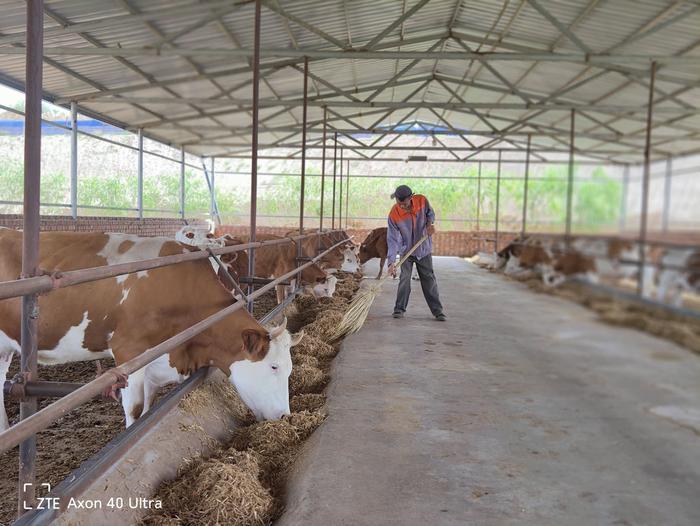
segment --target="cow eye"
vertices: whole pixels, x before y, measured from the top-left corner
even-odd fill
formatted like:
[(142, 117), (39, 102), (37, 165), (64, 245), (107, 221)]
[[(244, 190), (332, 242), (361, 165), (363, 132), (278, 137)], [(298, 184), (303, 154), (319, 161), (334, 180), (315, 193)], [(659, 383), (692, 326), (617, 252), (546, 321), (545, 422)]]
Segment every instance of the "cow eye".
[(276, 364), (272, 364), (271, 367), (273, 371), (277, 371), (279, 368), (280, 367)]

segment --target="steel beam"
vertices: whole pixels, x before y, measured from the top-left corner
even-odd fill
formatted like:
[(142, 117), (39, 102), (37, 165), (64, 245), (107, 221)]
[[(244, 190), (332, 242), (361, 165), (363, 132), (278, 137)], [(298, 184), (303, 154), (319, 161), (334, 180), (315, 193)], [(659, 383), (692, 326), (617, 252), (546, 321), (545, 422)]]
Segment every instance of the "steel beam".
[(137, 213), (139, 219), (143, 219), (143, 129), (139, 127), (137, 134), (138, 145), (137, 156)]
[(331, 228), (335, 229), (336, 220), (336, 216), (335, 212), (336, 208), (336, 185), (337, 163), (337, 146), (338, 148), (337, 131), (334, 135), (333, 174), (332, 197), (332, 221)]
[(500, 194), (501, 172), (501, 155), (500, 151), (498, 155), (497, 174), (496, 199), (495, 220), (494, 225), (495, 223), (494, 249), (497, 253), (499, 249), (499, 237), (500, 205)]
[(575, 146), (574, 142), (575, 134), (575, 110), (571, 110), (570, 123), (570, 135), (569, 140), (570, 146), (568, 166), (567, 194), (566, 205), (566, 212), (565, 231), (567, 247), (570, 245), (570, 241), (572, 221), (572, 212), (573, 192), (574, 176), (573, 178), (574, 168), (574, 158)]
[(644, 167), (642, 189), (642, 195), (640, 225), (640, 263), (637, 287), (637, 292), (639, 296), (643, 296), (645, 292), (644, 287), (644, 277), (646, 258), (646, 248), (648, 209), (649, 192), (650, 172), (651, 136), (654, 106), (654, 87), (656, 76), (657, 62), (652, 62), (650, 73), (649, 94), (647, 112), (647, 125), (646, 140), (644, 154)]
[(339, 195), (338, 218), (338, 228), (342, 230), (342, 215), (343, 193), (343, 170), (344, 148), (342, 147), (340, 148), (339, 179)]
[[(39, 256), (40, 204), (41, 162), (41, 113), (43, 70), (43, 0), (28, 0), (26, 11), (26, 74), (24, 149), (24, 188), (22, 254), (22, 277), (33, 277), (38, 273)], [(21, 305), (21, 349), (20, 370), (27, 380), (35, 381), (39, 380), (37, 362), (39, 302), (38, 294), (23, 295)], [(19, 454), (18, 517), (35, 505), (35, 480), (36, 436), (32, 435), (20, 443)], [(20, 403), (20, 421), (26, 420), (37, 412), (37, 397), (28, 397)]]
[(481, 182), (482, 168), (482, 164), (479, 160), (478, 165), (477, 187), (476, 210), (476, 229), (478, 233), (480, 226), (480, 220), (481, 198)]
[(78, 134), (77, 111), (77, 105), (75, 102), (71, 102), (71, 145), (70, 168), (70, 185), (71, 207), (71, 215), (73, 219), (77, 219), (77, 196), (78, 150)]
[[(301, 176), (300, 197), (299, 230), (300, 235), (304, 235), (304, 210), (305, 188), (306, 164), (306, 136), (307, 114), (307, 106), (306, 101), (308, 94), (308, 59), (305, 59), (304, 64), (303, 92), (304, 100), (302, 119), (302, 139), (301, 162)], [(297, 258), (299, 259), (303, 256), (302, 243), (297, 243)]]
[(626, 226), (627, 206), (627, 201), (629, 188), (630, 168), (629, 164), (626, 164), (624, 168), (623, 175), (623, 182), (621, 199), (620, 206), (619, 229), (621, 233), (625, 230)]
[(324, 117), (322, 146), (321, 177), (321, 191), (320, 210), (319, 227), (319, 231), (323, 231), (323, 214), (324, 210), (325, 188), (325, 173), (326, 151), (326, 140), (327, 124), (326, 126), (327, 112), (324, 107)]
[(666, 162), (666, 168), (664, 182), (664, 197), (662, 217), (662, 232), (667, 232), (668, 231), (671, 206), (672, 176), (672, 157), (669, 156)]
[(185, 201), (185, 151), (184, 147), (180, 147), (180, 171), (179, 194), (179, 201), (180, 213), (181, 219), (185, 219), (186, 210)]
[[(254, 29), (254, 48), (253, 63), (252, 67), (253, 71), (253, 104), (251, 148), (251, 192), (250, 215), (250, 231), (249, 238), (253, 243), (256, 239), (257, 197), (258, 147), (259, 109), (260, 58), (261, 22), (261, 0), (255, 0)], [(248, 275), (252, 277), (255, 276), (255, 249), (249, 250), (249, 260)], [(247, 304), (247, 308), (250, 313), (253, 313), (254, 302), (250, 299)], [(250, 297), (254, 290), (253, 284), (249, 284), (247, 290), (247, 296)]]
[(522, 218), (521, 237), (525, 238), (527, 226), (527, 209), (528, 201), (529, 179), (529, 168), (531, 141), (531, 136), (528, 136), (527, 141), (527, 148), (525, 162), (525, 168), (523, 188), (523, 199)]
[(210, 191), (210, 217), (213, 224), (218, 217), (219, 225), (221, 222), (217, 212), (216, 190), (215, 177), (215, 157), (211, 157), (210, 162), (210, 185), (209, 189)]

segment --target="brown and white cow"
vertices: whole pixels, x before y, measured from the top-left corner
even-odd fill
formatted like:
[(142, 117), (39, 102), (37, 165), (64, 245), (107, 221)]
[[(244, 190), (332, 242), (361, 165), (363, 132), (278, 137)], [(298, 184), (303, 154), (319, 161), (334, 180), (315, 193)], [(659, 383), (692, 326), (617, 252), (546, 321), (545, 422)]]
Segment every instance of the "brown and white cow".
[[(255, 249), (255, 272), (258, 277), (271, 278), (276, 278), (296, 269), (297, 248), (295, 242), (289, 242)], [(300, 272), (301, 284), (314, 286), (327, 283), (328, 274), (316, 264), (312, 264)], [(282, 237), (269, 234), (258, 234), (255, 241), (261, 241), (283, 239)], [(278, 302), (282, 303), (287, 293), (286, 287), (280, 285), (276, 287)], [(248, 243), (249, 237), (244, 237), (237, 241)], [(242, 276), (248, 276), (247, 268)]]
[(359, 261), (361, 266), (372, 259), (376, 258), (380, 259), (379, 273), (377, 279), (381, 278), (386, 260), (388, 251), (387, 238), (387, 227), (381, 227), (371, 231), (360, 246), (359, 253)]
[(700, 293), (700, 248), (665, 248), (658, 259), (658, 267), (656, 297), (658, 301), (667, 303), (680, 308), (683, 304), (683, 292)]
[[(47, 365), (98, 359), (112, 355), (118, 366), (199, 321), (232, 304), (234, 298), (221, 284), (208, 261), (198, 260), (106, 279), (55, 290), (39, 297), (38, 361)], [(212, 365), (224, 372), (258, 419), (275, 419), (289, 413), (288, 378), (291, 371), (290, 349), (298, 340), (281, 327), (269, 330), (258, 323), (244, 308), (235, 312), (173, 351), (130, 375), (127, 388), (122, 389), (122, 402), (128, 426), (149, 408), (158, 385), (178, 380), (203, 366)], [(40, 268), (47, 272), (66, 271), (127, 262), (183, 253), (193, 249), (167, 238), (107, 233), (47, 232), (40, 235)], [(0, 300), (0, 382), (4, 382), (13, 355), (19, 351), (21, 298)], [(22, 233), (18, 231), (0, 228), (0, 281), (17, 279), (21, 270)], [(3, 404), (0, 416), (0, 429), (7, 429), (8, 423)]]
[[(320, 260), (320, 266), (330, 273), (334, 273), (338, 270), (353, 273), (358, 272), (360, 268), (356, 251), (357, 247), (347, 235), (345, 231), (340, 232), (322, 233), (318, 238), (314, 237), (301, 240), (303, 253), (304, 257), (312, 257), (316, 256), (319, 249), (323, 251), (328, 249), (342, 240), (347, 242), (337, 247), (332, 251)], [(285, 233), (285, 237), (290, 237), (299, 235), (299, 229)], [(307, 233), (319, 231), (317, 228), (312, 230), (306, 230)]]

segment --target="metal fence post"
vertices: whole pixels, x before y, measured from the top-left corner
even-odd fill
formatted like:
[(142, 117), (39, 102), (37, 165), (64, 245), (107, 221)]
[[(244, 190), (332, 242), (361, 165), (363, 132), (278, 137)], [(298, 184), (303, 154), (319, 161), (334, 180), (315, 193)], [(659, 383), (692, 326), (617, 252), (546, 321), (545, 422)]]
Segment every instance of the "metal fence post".
[(629, 187), (630, 167), (627, 163), (624, 168), (623, 175), (623, 184), (620, 208), (619, 228), (619, 232), (622, 233), (626, 228), (627, 202)]
[[(27, 4), (26, 67), (24, 170), (23, 239), (22, 258), (22, 277), (34, 277), (37, 272), (39, 253), (41, 163), (41, 114), (43, 71), (43, 0), (29, 0)], [(38, 295), (34, 293), (22, 297), (21, 318), (21, 372), (33, 380), (38, 380), (37, 356), (38, 338)], [(36, 434), (19, 444), (19, 473), (18, 516), (22, 515), (28, 507), (35, 506), (35, 478)], [(37, 412), (37, 397), (28, 397), (20, 403), (20, 419), (24, 420)]]
[(137, 179), (137, 202), (138, 218), (143, 220), (143, 129), (139, 128), (138, 131), (138, 156)]
[(575, 127), (575, 110), (571, 109), (570, 134), (570, 145), (568, 169), (567, 191), (566, 208), (565, 233), (565, 240), (567, 249), (569, 248), (571, 240), (572, 214), (573, 188), (574, 139)]
[[(250, 241), (254, 242), (256, 238), (257, 192), (257, 180), (259, 109), (260, 54), (261, 12), (261, 0), (255, 0), (254, 36), (253, 57), (253, 82), (252, 86), (253, 92), (251, 152), (251, 193), (250, 216)], [(253, 286), (252, 279), (255, 275), (255, 250), (251, 248), (249, 251), (249, 260), (248, 273), (251, 281), (247, 289), (247, 294), (250, 295), (253, 291)], [(253, 312), (254, 303), (252, 299), (247, 303), (248, 312)]]
[(637, 292), (641, 297), (644, 293), (644, 275), (646, 263), (647, 216), (648, 214), (648, 206), (650, 171), (651, 137), (653, 112), (654, 89), (657, 65), (654, 60), (651, 65), (649, 88), (648, 106), (646, 128), (646, 135), (644, 155), (644, 169), (642, 189), (642, 196), (640, 224), (640, 262)]
[(180, 147), (180, 174), (179, 193), (180, 213), (181, 219), (185, 219), (185, 151), (184, 147)]
[(526, 233), (527, 225), (527, 206), (528, 202), (529, 170), (530, 153), (531, 145), (531, 134), (528, 134), (527, 139), (527, 144), (524, 181), (524, 187), (522, 215), (521, 237), (524, 238)]
[(671, 202), (672, 176), (672, 159), (669, 155), (666, 162), (666, 169), (664, 187), (664, 199), (662, 217), (662, 231), (667, 233), (669, 225), (670, 208)]
[(497, 175), (496, 204), (495, 217), (495, 252), (498, 252), (499, 244), (499, 223), (500, 193), (501, 171), (501, 161), (502, 153), (499, 148), (498, 154)]
[(77, 105), (74, 101), (70, 103), (71, 115), (71, 146), (70, 169), (70, 188), (71, 210), (71, 215), (73, 219), (77, 219), (77, 178), (78, 168), (77, 164), (78, 160), (78, 140), (77, 117)]

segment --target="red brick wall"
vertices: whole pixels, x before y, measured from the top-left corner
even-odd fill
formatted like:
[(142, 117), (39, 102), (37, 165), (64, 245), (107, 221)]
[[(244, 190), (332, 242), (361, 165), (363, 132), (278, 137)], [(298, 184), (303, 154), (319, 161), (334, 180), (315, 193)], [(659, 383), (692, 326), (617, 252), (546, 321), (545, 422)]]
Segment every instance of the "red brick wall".
[[(143, 236), (173, 236), (178, 229), (185, 224), (194, 224), (207, 227), (207, 223), (199, 220), (184, 220), (173, 218), (147, 218), (141, 219), (133, 218), (81, 216), (75, 220), (69, 217), (61, 216), (42, 216), (40, 227), (41, 231), (73, 231), (86, 232), (91, 231), (127, 233)], [(21, 215), (0, 214), (0, 226), (8, 228), (21, 229), (23, 220)]]
[[(480, 251), (491, 251), (495, 243), (484, 240), (494, 238), (494, 232), (472, 232), (450, 231), (438, 232), (434, 235), (434, 255), (443, 256), (471, 256)], [(250, 229), (246, 226), (236, 225), (222, 225), (216, 229), (217, 235), (230, 234), (236, 236), (248, 235)], [(260, 234), (270, 234), (282, 236), (291, 230), (286, 227), (270, 227), (258, 226), (256, 231)], [(348, 234), (353, 237), (353, 241), (359, 244), (364, 240), (371, 229), (352, 229), (347, 230)], [(499, 248), (503, 248), (506, 244), (514, 239), (519, 234), (508, 232), (500, 232), (499, 237)]]

